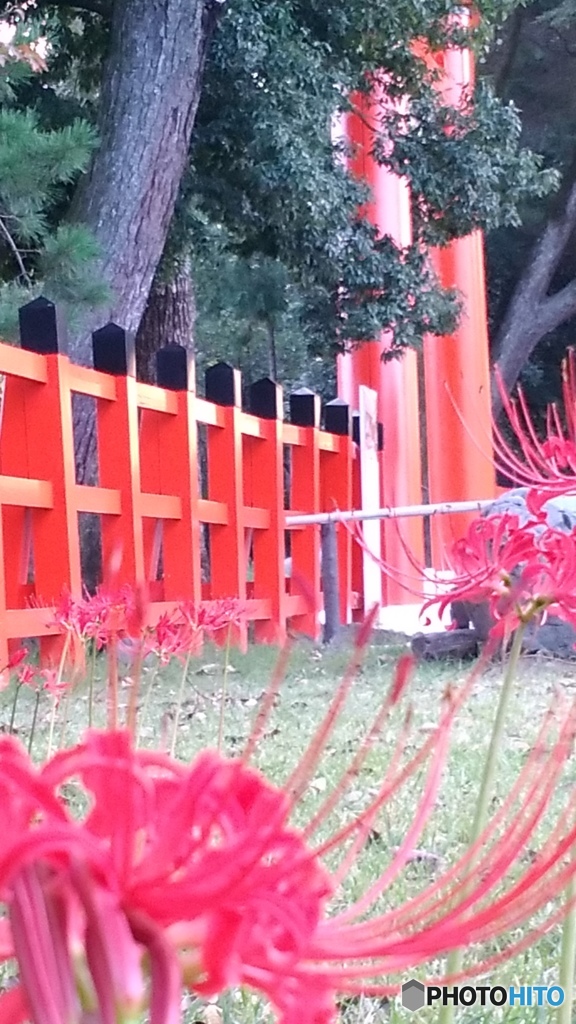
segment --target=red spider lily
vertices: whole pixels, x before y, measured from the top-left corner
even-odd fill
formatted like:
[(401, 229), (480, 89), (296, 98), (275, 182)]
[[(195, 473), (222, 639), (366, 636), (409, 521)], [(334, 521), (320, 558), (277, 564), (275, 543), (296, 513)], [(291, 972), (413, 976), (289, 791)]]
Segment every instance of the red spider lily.
[[(45, 1024), (117, 1024), (148, 1008), (151, 1024), (178, 1024), (181, 987), (209, 996), (231, 985), (247, 984), (268, 996), (282, 1024), (327, 1024), (335, 1020), (335, 993), (365, 991), (389, 994), (398, 989), (391, 976), (445, 954), (451, 948), (494, 939), (544, 910), (555, 919), (550, 903), (576, 872), (576, 794), (573, 787), (550, 839), (535, 858), (518, 859), (529, 849), (570, 752), (576, 730), (576, 710), (563, 701), (546, 717), (535, 746), (517, 780), (481, 837), (442, 877), (404, 905), (382, 913), (373, 908), (407, 862), (436, 803), (454, 716), (471, 688), (448, 692), (438, 727), (414, 753), (406, 754), (407, 723), (376, 794), (361, 813), (323, 841), (313, 839), (356, 777), (407, 684), (408, 664), (404, 660), (385, 701), (343, 776), (304, 830), (292, 827), (289, 820), (312, 777), (353, 680), (347, 674), (309, 748), (283, 788), (271, 784), (246, 761), (263, 728), (278, 685), (275, 678), (242, 758), (233, 760), (207, 750), (187, 767), (156, 751), (134, 750), (128, 732), (89, 732), (83, 742), (35, 769), (15, 739), (0, 740), (0, 897), (7, 907), (10, 927), (1, 933), (0, 954), (18, 960), (19, 986), (0, 997), (0, 1019)], [(369, 835), (379, 811), (413, 775), (426, 767), (422, 797), (401, 847), (368, 891), (344, 910), (330, 914), (330, 901)], [(84, 792), (76, 818), (62, 795), (71, 781)], [(546, 926), (541, 923), (487, 963), (513, 954)], [(331, 875), (325, 865), (325, 856), (340, 857), (340, 867)]]
[(216, 638), (223, 631), (240, 623), (245, 616), (244, 606), (238, 599), (228, 598), (206, 602), (196, 606), (190, 602), (184, 602), (171, 612), (162, 614), (155, 624), (148, 623), (148, 599), (144, 588), (124, 586), (118, 592), (99, 587), (94, 595), (81, 599), (74, 599), (67, 593), (63, 595), (55, 611), (55, 624), (65, 633), (84, 641), (94, 638), (99, 649), (121, 640), (130, 640), (134, 649), (138, 648), (141, 657), (154, 652), (164, 665), (174, 656), (182, 658), (199, 651), (202, 635)]
[(27, 663), (20, 666), (17, 672), (17, 677), (19, 685), (33, 686), (37, 683), (38, 671), (35, 666), (34, 666)]
[(162, 614), (155, 625), (144, 627), (137, 638), (123, 637), (118, 641), (118, 653), (125, 661), (134, 662), (138, 659), (142, 662), (153, 656), (157, 658), (161, 665), (167, 665), (174, 657), (184, 661), (188, 656), (200, 653), (203, 638), (201, 629), (183, 620), (177, 611)]
[(183, 618), (190, 626), (202, 630), (210, 639), (218, 640), (221, 632), (241, 624), (246, 616), (246, 610), (243, 602), (235, 598), (224, 598), (203, 602), (197, 606), (190, 602), (183, 602), (178, 608)]
[(528, 492), (526, 500), (531, 518), (521, 525), (518, 517), (507, 514), (476, 519), (470, 526), (465, 537), (454, 544), (450, 558), (455, 577), (444, 586), (444, 594), (426, 602), (423, 610), (437, 604), (441, 612), (454, 601), (488, 602), (495, 625), (492, 632), (496, 634), (515, 629), (518, 625), (541, 619), (545, 613), (551, 612), (576, 627), (576, 532), (571, 533), (548, 526), (543, 506), (550, 496), (547, 492), (533, 490)]
[(546, 417), (546, 439), (540, 440), (524, 395), (519, 387), (516, 399), (508, 397), (497, 368), (495, 377), (506, 416), (518, 443), (522, 455), (513, 450), (496, 424), (493, 425), (495, 459), (497, 467), (517, 485), (545, 487), (554, 494), (563, 493), (576, 488), (576, 352), (571, 348), (562, 364), (563, 391), (563, 416), (554, 403), (548, 406)]
[(155, 654), (163, 665), (168, 663), (174, 656), (182, 660), (192, 654), (199, 654), (201, 650), (203, 637), (202, 628), (185, 617), (178, 611), (170, 615), (166, 614), (162, 615), (150, 633), (148, 640), (150, 651)]
[(7, 667), (10, 670), (14, 669), (21, 665), (28, 655), (29, 653), (27, 647), (22, 646), (13, 651), (8, 660)]
[[(423, 602), (421, 614), (423, 618), (428, 609), (438, 606), (439, 616), (454, 602), (487, 603), (494, 623), (492, 630), (494, 636), (502, 635), (530, 622), (540, 622), (548, 612), (576, 626), (576, 528), (570, 532), (549, 525), (545, 505), (555, 495), (546, 489), (531, 488), (524, 496), (528, 515), (523, 522), (517, 514), (505, 513), (478, 517), (470, 525), (464, 537), (454, 543), (445, 556), (451, 571), (451, 579), (436, 582), (439, 593)], [(346, 525), (359, 545), (379, 566), (383, 572), (406, 590), (419, 596), (418, 591), (412, 590), (407, 574), (400, 574), (370, 550), (357, 523)], [(404, 548), (419, 582), (428, 577), (426, 571)]]
[(61, 673), (58, 669), (50, 668), (46, 668), (41, 670), (38, 674), (44, 689), (52, 696), (59, 700), (63, 695), (71, 686), (70, 682), (62, 678)]

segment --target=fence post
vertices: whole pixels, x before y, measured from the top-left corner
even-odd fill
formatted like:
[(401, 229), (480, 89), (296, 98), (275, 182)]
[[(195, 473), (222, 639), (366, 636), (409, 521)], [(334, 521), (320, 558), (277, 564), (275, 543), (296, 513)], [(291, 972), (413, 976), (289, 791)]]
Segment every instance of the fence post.
[(97, 400), (97, 423), (99, 478), (100, 486), (120, 490), (121, 515), (106, 514), (102, 518), (102, 533), (103, 581), (109, 584), (113, 578), (117, 583), (139, 584), (145, 581), (142, 520), (140, 502), (140, 464), (137, 398), (135, 372), (136, 367), (134, 335), (113, 323), (109, 323), (92, 334), (94, 369), (116, 376), (116, 397), (115, 401)]
[[(360, 420), (359, 413), (355, 412), (352, 416), (352, 497), (351, 508), (360, 509), (362, 505), (360, 459)], [(358, 543), (352, 543), (351, 568), (352, 589), (360, 598), (360, 607), (353, 610), (352, 621), (361, 621), (364, 614), (363, 573), (363, 553)]]
[[(324, 423), (326, 431), (338, 436), (338, 452), (322, 452), (321, 463), (321, 497), (323, 510), (331, 511), (335, 508), (346, 509), (357, 507), (354, 503), (353, 482), (354, 445), (351, 436), (351, 418), (349, 405), (341, 399), (337, 398), (326, 404), (324, 410)], [(339, 524), (337, 529), (338, 573), (340, 596), (340, 623), (350, 623), (352, 618), (353, 562), (353, 547), (351, 535), (344, 525)]]
[(323, 633), (323, 642), (327, 644), (337, 637), (340, 626), (340, 606), (337, 541), (335, 522), (329, 522), (321, 524), (322, 562), (322, 573), (324, 600), (325, 623)]
[[(212, 598), (236, 597), (246, 603), (246, 563), (243, 514), (244, 499), (243, 488), (243, 462), (241, 416), (241, 373), (226, 363), (220, 362), (207, 369), (205, 375), (205, 391), (207, 400), (224, 407), (224, 427), (207, 425), (208, 498), (227, 505), (226, 523), (210, 524), (210, 591)], [(247, 642), (247, 626), (244, 620), (239, 626), (231, 628), (230, 640), (244, 648)]]
[[(293, 445), (292, 450), (291, 494), (290, 501), (291, 509), (312, 513), (321, 511), (319, 433), (321, 406), (320, 397), (307, 388), (302, 388), (290, 394), (290, 422), (304, 429), (306, 441), (304, 445)], [(317, 527), (309, 526), (302, 529), (291, 531), (292, 576), (291, 581), (291, 592), (298, 592), (298, 578), (302, 579), (305, 584), (305, 593), (310, 594), (313, 604), (307, 612), (291, 619), (291, 626), (317, 640), (320, 632), (318, 616), (321, 601), (320, 586), (320, 535)]]
[(198, 516), (198, 482), (197, 427), (195, 412), (195, 389), (193, 353), (179, 344), (169, 343), (156, 353), (156, 374), (158, 386), (177, 392), (178, 411), (176, 416), (155, 414), (158, 426), (159, 466), (159, 480), (161, 493), (178, 494), (181, 500), (182, 516), (181, 520), (168, 520), (164, 522), (163, 550), (164, 598), (168, 601), (191, 599), (197, 606), (201, 600), (201, 587), (200, 526)]
[[(80, 549), (77, 510), (75, 500), (75, 461), (68, 357), (64, 354), (66, 346), (66, 329), (59, 312), (53, 303), (41, 296), (19, 309), (21, 348), (46, 356), (47, 383), (39, 383), (13, 378), (7, 379), (2, 437), (2, 472), (38, 479), (49, 479), (52, 486), (52, 508), (34, 509), (25, 518), (31, 525), (34, 573), (34, 591), (37, 598), (49, 604), (57, 601), (65, 590), (79, 597), (81, 593)], [(23, 522), (21, 509), (11, 509), (3, 520), (9, 547), (18, 548), (24, 534), (17, 538), (13, 531)], [(23, 551), (24, 557), (19, 566), (12, 564), (10, 571), (10, 600), (18, 600), (17, 589), (22, 593), (22, 584), (26, 583), (27, 553)], [(57, 635), (40, 638), (40, 654), (43, 661), (58, 659), (62, 646), (62, 636)]]
[(253, 549), (254, 557), (254, 597), (271, 600), (271, 620), (257, 620), (255, 624), (255, 637), (257, 641), (283, 643), (286, 636), (286, 589), (284, 565), (285, 553), (284, 522), (284, 479), (282, 422), (283, 418), (282, 387), (269, 378), (263, 378), (250, 386), (250, 408), (252, 413), (266, 422), (266, 438), (246, 438), (245, 456), (250, 468), (251, 485), (247, 503), (268, 509), (270, 517), (269, 528), (254, 531)]

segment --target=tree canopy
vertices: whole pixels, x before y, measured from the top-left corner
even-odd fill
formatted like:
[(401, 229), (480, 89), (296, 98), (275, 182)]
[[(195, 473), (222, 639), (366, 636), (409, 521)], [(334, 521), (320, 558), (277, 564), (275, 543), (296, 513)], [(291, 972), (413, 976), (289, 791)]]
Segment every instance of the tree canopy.
[(538, 0), (530, 5), (518, 7), (506, 22), (486, 62), (486, 69), (504, 103), (513, 100), (522, 110), (523, 143), (541, 152), (548, 166), (557, 169), (562, 185), (555, 194), (520, 204), (521, 226), (513, 228), (502, 227), (488, 236), (489, 293), (493, 350), (509, 388), (521, 372), (533, 402), (542, 404), (557, 397), (559, 385), (559, 365), (566, 346), (573, 340), (576, 323), (576, 108), (573, 85), (576, 68), (576, 11), (573, 0)]
[[(140, 332), (144, 349), (161, 343), (162, 323), (191, 325), (193, 316), (168, 316), (168, 304), (195, 304), (189, 278), (197, 278), (198, 338), (214, 336), (209, 322), (237, 296), (237, 322), (256, 324), (270, 345), (270, 317), (258, 309), (259, 278), (271, 303), (278, 281), (286, 293), (274, 308), (274, 329), (286, 334), (286, 342), (322, 354), (347, 341), (371, 338), (391, 326), (397, 351), (420, 342), (424, 333), (443, 333), (453, 325), (458, 309), (457, 298), (440, 290), (427, 264), (423, 242), (441, 244), (478, 226), (492, 228), (519, 224), (519, 206), (549, 193), (556, 179), (529, 150), (520, 148), (521, 124), (517, 112), (482, 82), (473, 103), (458, 111), (444, 107), (425, 64), (414, 54), (414, 40), (425, 40), (431, 48), (466, 42), (480, 52), (514, 5), (508, 0), (487, 0), (478, 5), (480, 21), (466, 34), (450, 16), (457, 8), (447, 0), (251, 0), (63, 0), (3, 5), (5, 17), (24, 16), (24, 30), (44, 33), (49, 41), (46, 71), (17, 85), (11, 115), (25, 117), (38, 133), (82, 131), (85, 145), (92, 145), (92, 134), (77, 118), (94, 126), (99, 141), (88, 174), (46, 210), (45, 225), (56, 236), (78, 222), (88, 227), (98, 248), (97, 279), (109, 294), (79, 330), (75, 349), (81, 358), (86, 352), (86, 330), (108, 316)], [(414, 245), (401, 249), (357, 215), (366, 190), (351, 178), (335, 152), (332, 127), (336, 113), (346, 109), (374, 72), (384, 76), (388, 93), (410, 97), (409, 117), (382, 110), (381, 159), (408, 176), (414, 196)], [(67, 296), (82, 309), (82, 272)], [(0, 327), (7, 330), (10, 309), (1, 303)], [(255, 303), (251, 317), (239, 312), (246, 301)], [(29, 288), (20, 272), (9, 281)], [(3, 256), (4, 280), (11, 273)]]

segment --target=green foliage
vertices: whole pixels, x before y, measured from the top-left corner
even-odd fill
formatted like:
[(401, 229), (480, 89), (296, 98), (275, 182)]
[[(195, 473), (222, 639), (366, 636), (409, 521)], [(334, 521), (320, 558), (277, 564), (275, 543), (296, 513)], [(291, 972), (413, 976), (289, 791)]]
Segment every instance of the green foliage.
[(86, 121), (77, 120), (58, 129), (42, 130), (36, 112), (10, 105), (19, 85), (29, 79), (29, 71), (14, 63), (4, 81), (3, 102), (0, 106), (0, 332), (5, 339), (16, 336), (17, 307), (44, 290), (53, 299), (70, 304), (72, 320), (77, 307), (101, 303), (106, 294), (94, 276), (93, 267), (97, 254), (94, 243), (85, 228), (56, 222), (66, 186), (74, 182), (86, 167), (96, 140), (95, 133)]
[(265, 257), (244, 259), (223, 252), (217, 258), (196, 260), (194, 274), (198, 313), (195, 334), (199, 377), (208, 363), (221, 359), (229, 360), (242, 371), (244, 383), (248, 384), (266, 375), (271, 375), (283, 382), (286, 392), (305, 385), (330, 400), (336, 392), (334, 362), (309, 355), (307, 338), (301, 327), (303, 295), (292, 283), (284, 265)]
[[(224, 224), (230, 253), (246, 259), (262, 255), (280, 262), (302, 294), (301, 327), (313, 352), (325, 351), (349, 338), (360, 340), (376, 337), (382, 329), (393, 328), (395, 349), (420, 344), (424, 333), (442, 334), (453, 326), (458, 309), (453, 296), (440, 291), (422, 255), (422, 241), (443, 243), (476, 227), (516, 222), (518, 201), (548, 192), (557, 180), (527, 150), (519, 151), (520, 124), (516, 112), (485, 89), (479, 90), (478, 107), (459, 113), (442, 106), (410, 44), (416, 38), (428, 38), (434, 47), (448, 39), (446, 16), (452, 5), (436, 0), (423, 3), (309, 3), (242, 0), (230, 7), (213, 44), (196, 125), (191, 171), (184, 191), (195, 249), (210, 246), (206, 224)], [(366, 72), (383, 67), (391, 93), (397, 90), (412, 97), (408, 116), (394, 117), (384, 110), (381, 117), (397, 144), (394, 166), (410, 177), (416, 200), (414, 246), (401, 250), (389, 238), (379, 239), (372, 227), (355, 213), (367, 194), (335, 159), (331, 128), (336, 108), (345, 109), (347, 91), (364, 84)], [(486, 5), (485, 18), (500, 19), (507, 8)], [(384, 146), (378, 147), (381, 161), (391, 163)]]
[[(388, 114), (385, 120), (386, 132), (379, 140), (379, 152), (383, 163), (408, 177), (412, 189), (414, 228), (420, 238), (433, 245), (444, 244), (452, 238), (464, 236), (478, 226), (488, 230), (503, 226), (520, 226), (519, 206), (529, 194), (531, 201), (547, 195), (559, 185), (559, 174), (553, 169), (542, 169), (542, 159), (520, 145), (522, 125), (518, 111), (511, 103), (503, 105), (486, 82), (481, 82), (464, 110), (447, 107), (439, 108), (433, 93), (427, 90), (410, 105), (409, 115)], [(389, 157), (391, 137), (395, 148)]]
[[(470, 43), (479, 53), (516, 0), (484, 0), (476, 5), (481, 19), (467, 32), (451, 16), (457, 9), (451, 0), (234, 0), (226, 5), (209, 53), (190, 159), (163, 264), (163, 274), (169, 279), (180, 259), (193, 253), (197, 274), (228, 268), (208, 289), (198, 286), (200, 330), (213, 337), (215, 310), (235, 323), (231, 347), (243, 347), (248, 323), (252, 336), (268, 332), (256, 305), (248, 317), (242, 310), (247, 294), (257, 303), (257, 293), (243, 287), (242, 274), (251, 280), (269, 267), (286, 283), (288, 310), (277, 314), (278, 323), (290, 322), (285, 344), (295, 331), (312, 353), (325, 353), (349, 340), (372, 339), (384, 329), (393, 329), (395, 352), (420, 343), (425, 333), (443, 334), (453, 326), (458, 313), (458, 297), (440, 290), (422, 254), (422, 242), (442, 243), (473, 228), (517, 223), (518, 204), (546, 194), (556, 181), (520, 143), (518, 114), (482, 88), (475, 107), (458, 114), (443, 107), (423, 62), (414, 56), (413, 41), (425, 39), (433, 50), (450, 42)], [(351, 179), (334, 150), (334, 116), (345, 109), (352, 90), (366, 87), (367, 75), (382, 69), (389, 93), (410, 96), (409, 116), (393, 118), (386, 110), (381, 113), (396, 143), (395, 163), (411, 180), (416, 200), (414, 245), (401, 249), (389, 238), (382, 239), (357, 212), (366, 197), (366, 189)], [(47, 74), (18, 89), (19, 105), (34, 109), (44, 129), (70, 124), (80, 111), (96, 119), (99, 73), (109, 43), (111, 3), (101, 2), (102, 15), (47, 0), (37, 0), (37, 19), (52, 43)], [(380, 146), (381, 159), (390, 164), (388, 150)]]

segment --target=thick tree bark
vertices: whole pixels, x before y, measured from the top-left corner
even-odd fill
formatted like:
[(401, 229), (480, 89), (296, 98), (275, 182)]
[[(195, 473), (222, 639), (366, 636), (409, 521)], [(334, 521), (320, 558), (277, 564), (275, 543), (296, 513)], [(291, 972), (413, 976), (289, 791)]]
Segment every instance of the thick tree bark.
[(89, 332), (109, 317), (132, 331), (138, 328), (164, 246), (178, 191), (187, 160), (191, 134), (200, 94), (204, 59), (219, 5), (201, 0), (116, 0), (113, 10), (111, 51), (104, 71), (100, 112), (100, 143), (89, 173), (80, 187), (72, 214), (91, 228), (101, 249), (101, 271), (112, 292), (108, 309), (97, 311), (72, 344), (72, 357), (79, 362), (89, 360)]
[(175, 342), (185, 347), (194, 349), (194, 330), (196, 311), (194, 291), (189, 260), (182, 260), (179, 265), (172, 280), (167, 284), (160, 273), (155, 276), (136, 338), (137, 371), (139, 379), (154, 383), (154, 354), (164, 343)]
[[(520, 280), (512, 297), (497, 338), (497, 363), (505, 388), (509, 392), (516, 382), (521, 371), (538, 343), (545, 335), (576, 314), (576, 278), (556, 292), (549, 294), (550, 286), (565, 249), (576, 227), (576, 175), (569, 175), (568, 180), (572, 183), (565, 189), (562, 203), (549, 221), (542, 235), (536, 244), (529, 263)], [(494, 410), (497, 415), (501, 409), (501, 400), (496, 390), (493, 397)]]
[[(110, 319), (133, 332), (138, 329), (164, 247), (187, 160), (192, 130), (201, 91), (203, 69), (209, 41), (223, 3), (218, 0), (114, 0), (110, 52), (104, 69), (99, 119), (101, 140), (88, 174), (80, 186), (73, 207), (73, 217), (90, 227), (101, 249), (100, 272), (110, 288), (111, 300), (107, 309), (96, 310), (84, 323), (70, 343), (70, 354), (75, 362), (90, 363), (90, 332)], [(96, 477), (93, 409), (86, 403), (79, 403), (75, 413), (76, 462), (79, 481), (92, 482)]]

